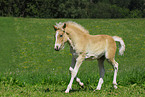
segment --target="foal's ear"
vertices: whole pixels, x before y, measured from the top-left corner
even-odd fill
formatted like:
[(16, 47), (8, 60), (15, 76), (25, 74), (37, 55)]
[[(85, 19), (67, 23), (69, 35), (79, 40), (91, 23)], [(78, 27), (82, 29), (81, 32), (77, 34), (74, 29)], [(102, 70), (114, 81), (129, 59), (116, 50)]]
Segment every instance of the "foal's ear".
[(63, 24), (63, 29), (67, 28), (66, 27), (66, 23)]
[(55, 31), (58, 29), (57, 26), (53, 25)]

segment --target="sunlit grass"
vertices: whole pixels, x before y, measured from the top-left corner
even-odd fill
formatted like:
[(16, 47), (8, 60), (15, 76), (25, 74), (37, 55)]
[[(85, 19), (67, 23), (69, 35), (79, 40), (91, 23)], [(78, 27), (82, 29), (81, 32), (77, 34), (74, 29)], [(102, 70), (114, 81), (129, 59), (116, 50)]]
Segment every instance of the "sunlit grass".
[[(126, 46), (126, 50), (124, 56), (119, 56), (117, 51), (116, 56), (116, 60), (119, 64), (119, 69), (117, 78), (118, 86), (118, 90), (112, 90), (113, 70), (111, 65), (105, 62), (105, 72), (104, 83), (102, 87), (102, 90), (95, 93), (91, 93), (96, 87), (98, 82), (99, 76), (97, 61), (84, 61), (78, 73), (78, 75), (82, 81), (85, 85), (85, 89), (78, 89), (80, 88), (75, 81), (73, 85), (74, 92), (70, 93), (74, 96), (85, 95), (91, 95), (93, 96), (102, 94), (106, 96), (117, 96), (121, 95), (124, 96), (125, 94), (130, 95), (137, 95), (144, 93), (145, 83), (145, 48), (145, 26), (145, 19), (73, 19), (42, 19), (20, 18), (5, 18), (1, 17), (0, 20), (0, 66), (0, 95), (5, 96), (10, 96), (10, 94), (15, 94), (28, 96), (31, 95), (41, 95), (45, 96), (49, 95), (57, 95), (55, 92), (59, 95), (68, 96), (68, 95), (63, 93), (67, 86), (69, 82), (70, 78), (70, 74), (69, 69), (71, 62), (71, 55), (69, 50), (69, 46), (70, 45), (66, 44), (64, 49), (59, 52), (54, 51), (54, 37), (55, 33), (52, 26), (57, 22), (62, 22), (70, 20), (74, 21), (80, 24), (90, 31), (90, 34), (107, 34), (112, 36), (116, 35), (121, 37), (124, 39)], [(44, 92), (48, 87), (51, 94)]]

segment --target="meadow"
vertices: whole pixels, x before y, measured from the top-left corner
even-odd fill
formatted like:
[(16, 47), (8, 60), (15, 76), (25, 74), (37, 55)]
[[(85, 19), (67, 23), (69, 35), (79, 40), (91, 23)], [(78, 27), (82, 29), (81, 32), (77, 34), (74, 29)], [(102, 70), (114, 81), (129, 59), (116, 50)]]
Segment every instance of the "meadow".
[[(145, 94), (145, 19), (47, 19), (25, 18), (0, 17), (0, 96), (9, 96), (13, 97), (22, 96), (42, 97), (47, 96), (71, 96), (78, 97), (83, 96), (89, 97), (96, 96), (103, 97), (107, 96), (130, 97), (143, 97)], [(63, 22), (67, 21), (74, 21), (80, 24), (86, 28), (92, 35), (101, 34), (105, 34), (113, 36), (118, 36), (122, 37), (126, 45), (126, 49), (123, 56), (118, 55), (118, 48), (117, 50), (115, 58), (119, 65), (119, 69), (117, 79), (118, 89), (116, 90), (112, 88), (113, 74), (114, 72), (112, 66), (105, 61), (105, 71), (104, 82), (100, 91), (93, 92), (97, 85), (99, 78), (98, 64), (96, 60), (92, 61), (84, 61), (79, 70), (78, 76), (86, 87), (82, 88), (74, 81), (72, 88), (69, 94), (65, 94), (64, 92), (69, 82), (70, 78), (70, 74), (69, 69), (71, 62), (71, 54), (69, 50), (69, 45), (65, 43), (65, 48), (57, 53), (54, 49), (55, 33), (53, 26), (56, 22)]]

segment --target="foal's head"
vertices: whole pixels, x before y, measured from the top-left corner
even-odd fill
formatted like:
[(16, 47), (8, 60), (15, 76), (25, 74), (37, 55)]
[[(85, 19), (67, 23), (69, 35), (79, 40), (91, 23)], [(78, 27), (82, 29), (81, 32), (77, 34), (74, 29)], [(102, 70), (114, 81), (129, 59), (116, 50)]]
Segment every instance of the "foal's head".
[(62, 23), (64, 24), (60, 23), (62, 24), (58, 24), (53, 26), (56, 32), (55, 37), (55, 45), (54, 49), (57, 51), (58, 51), (65, 46), (64, 45), (64, 44), (67, 40), (67, 36), (65, 32), (66, 24)]

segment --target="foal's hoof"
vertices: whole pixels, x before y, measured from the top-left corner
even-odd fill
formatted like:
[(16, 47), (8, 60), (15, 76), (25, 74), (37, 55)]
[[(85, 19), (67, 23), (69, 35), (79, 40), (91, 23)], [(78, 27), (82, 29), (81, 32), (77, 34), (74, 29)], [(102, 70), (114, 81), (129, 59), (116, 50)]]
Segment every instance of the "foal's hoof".
[(72, 88), (68, 89), (66, 89), (65, 93), (69, 93), (70, 90), (72, 90)]
[(101, 87), (98, 86), (95, 90), (101, 90)]
[(99, 90), (96, 89), (92, 92), (95, 92)]
[(66, 89), (65, 93), (69, 93), (68, 89), (67, 91)]
[(114, 89), (117, 89), (118, 88), (115, 84), (114, 87)]
[(81, 87), (84, 87), (84, 83), (79, 83)]
[(101, 88), (99, 89), (100, 88), (96, 88), (93, 92), (101, 90)]

